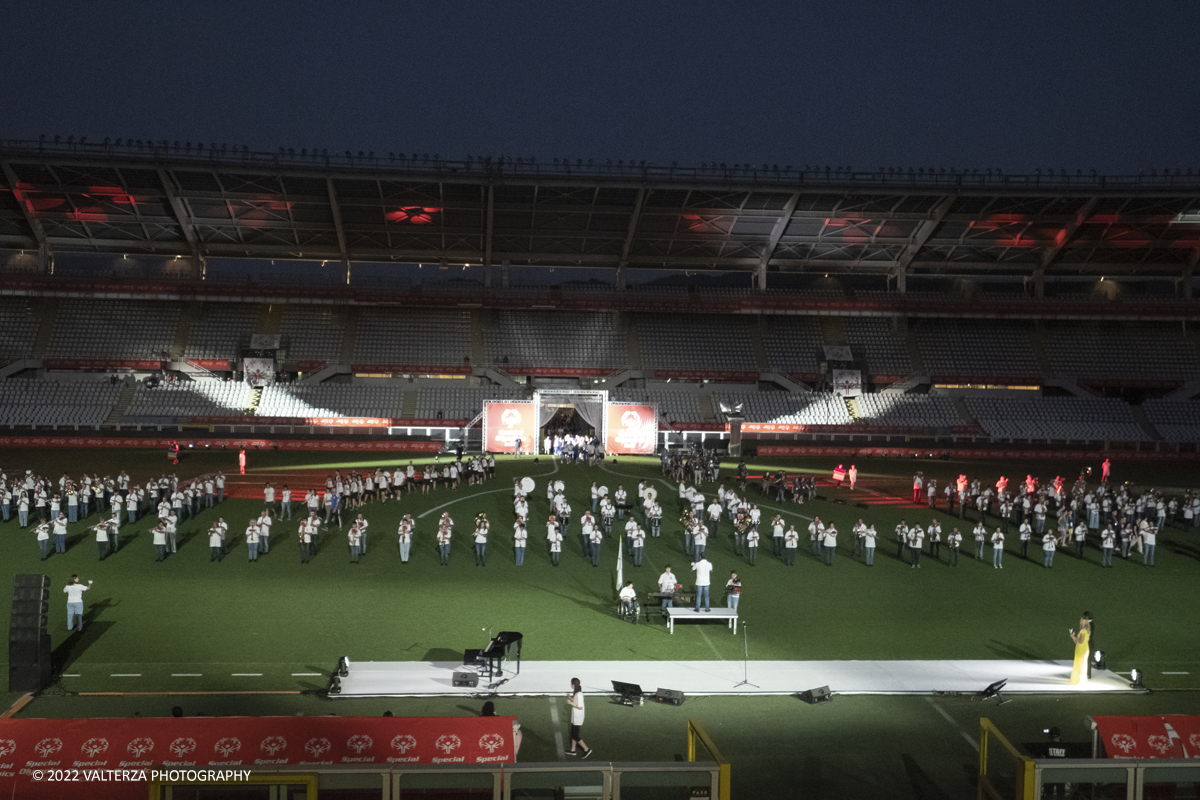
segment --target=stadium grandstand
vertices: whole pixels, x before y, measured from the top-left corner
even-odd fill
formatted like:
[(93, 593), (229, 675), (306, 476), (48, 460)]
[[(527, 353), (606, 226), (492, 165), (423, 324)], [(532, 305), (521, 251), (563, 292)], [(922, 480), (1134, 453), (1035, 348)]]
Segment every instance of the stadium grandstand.
[[(588, 162), (255, 152), (168, 142), (0, 141), (0, 428), (6, 447), (3, 557), (15, 573), (96, 571), (83, 632), (48, 617), (39, 687), (54, 691), (13, 699), (14, 725), (88, 716), (82, 747), (100, 751), (96, 732), (153, 722), (176, 702), (189, 704), (186, 725), (291, 723), (288, 735), (261, 736), (256, 769), (295, 759), (327, 797), (472, 796), (729, 797), (731, 760), (745, 795), (881, 796), (848, 773), (899, 749), (870, 785), (890, 788), (902, 772), (919, 788), (1012, 774), (1014, 749), (991, 748), (980, 709), (993, 681), (1030, 698), (995, 714), (1016, 729), (1042, 729), (1048, 709), (1077, 718), (1107, 710), (1177, 711), (1172, 695), (1145, 696), (1147, 685), (1190, 692), (1194, 645), (1178, 634), (1187, 604), (1154, 615), (1123, 599), (1153, 592), (1186, 598), (1200, 511), (1193, 464), (1200, 455), (1199, 177), (934, 170), (860, 172), (747, 166), (686, 168)], [(570, 667), (595, 696), (637, 669), (636, 709), (591, 700), (588, 736), (599, 758), (552, 776), (567, 759), (555, 697)], [(458, 775), (454, 756), (417, 764), (415, 737), (392, 732), (399, 715), (490, 726), (487, 735), (424, 737), (441, 749), (494, 746)], [(1083, 602), (1101, 618), (1103, 649), (1076, 651), (1075, 673), (1096, 654), (1094, 682), (1070, 686), (1064, 631)], [(1111, 497), (1126, 521), (1116, 568), (1097, 521), (1070, 529), (1066, 509), (1089, 515)], [(1054, 497), (1062, 538), (1021, 537), (1004, 487), (1028, 487), (1019, 519), (1045, 522), (1044, 498)], [(525, 751), (508, 720), (463, 717), (484, 695), (525, 724)], [(325, 739), (333, 707), (380, 726)], [(40, 475), (61, 476), (70, 522), (38, 522), (60, 499)], [(717, 561), (711, 610), (700, 602), (702, 552)], [(840, 718), (811, 716), (795, 698), (818, 704), (837, 693)], [(774, 546), (740, 543), (758, 511)], [(608, 526), (619, 512), (626, 539), (583, 521), (589, 502)], [(315, 758), (344, 742), (356, 754), (314, 767), (296, 743)], [(956, 750), (963, 739), (984, 756), (965, 770)], [(242, 740), (224, 731), (211, 752), (235, 753)], [(698, 641), (674, 623), (716, 621)], [(187, 751), (182, 734), (147, 758)], [(669, 760), (686, 728), (689, 764)], [(455, 781), (473, 782), (483, 794), (442, 792)], [(727, 762), (702, 723), (706, 714), (720, 735)], [(575, 786), (594, 768), (606, 786)], [(643, 488), (646, 505), (621, 502)]]
[[(3, 141), (0, 208), (0, 332), (3, 426), (121, 431), (194, 423), (303, 427), (308, 434), (329, 433), (311, 420), (369, 419), (399, 435), (436, 435), (476, 422), (484, 400), (525, 396), (538, 387), (604, 388), (616, 399), (656, 403), (665, 443), (697, 430), (719, 445), (727, 434), (722, 405), (741, 404), (749, 432), (747, 443), (865, 442), (918, 435), (953, 445), (1033, 441), (1176, 450), (1196, 447), (1200, 364), (1195, 269), (1200, 251), (1200, 180), (1187, 176), (1010, 175), (995, 171), (798, 171), (767, 166), (692, 169), (515, 159), (448, 161), (391, 153), (385, 158), (199, 149), (170, 142), (42, 142)], [(245, 359), (268, 358), (274, 385), (248, 385)], [(413, 433), (412, 420), (440, 420), (438, 432)]]

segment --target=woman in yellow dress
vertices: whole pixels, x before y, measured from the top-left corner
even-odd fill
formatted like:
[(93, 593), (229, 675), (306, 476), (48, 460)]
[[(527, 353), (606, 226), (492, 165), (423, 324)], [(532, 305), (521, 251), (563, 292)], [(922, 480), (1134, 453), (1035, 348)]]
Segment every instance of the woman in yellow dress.
[(1090, 621), (1085, 618), (1081, 618), (1078, 632), (1073, 630), (1069, 632), (1071, 640), (1075, 643), (1074, 661), (1070, 679), (1071, 684), (1079, 684), (1087, 681), (1087, 661), (1089, 657)]

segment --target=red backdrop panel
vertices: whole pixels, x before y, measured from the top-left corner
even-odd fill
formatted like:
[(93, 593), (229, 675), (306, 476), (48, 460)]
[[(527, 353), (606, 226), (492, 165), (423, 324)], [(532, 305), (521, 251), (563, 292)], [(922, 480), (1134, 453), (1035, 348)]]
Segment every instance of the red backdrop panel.
[(607, 454), (627, 454), (650, 455), (655, 453), (657, 429), (655, 407), (651, 405), (609, 404), (606, 410), (606, 438), (605, 449)]
[(536, 442), (539, 425), (535, 415), (535, 407), (533, 402), (494, 402), (485, 404), (485, 451), (496, 453), (514, 453), (516, 439), (522, 439), (522, 449), (524, 453), (531, 453)]

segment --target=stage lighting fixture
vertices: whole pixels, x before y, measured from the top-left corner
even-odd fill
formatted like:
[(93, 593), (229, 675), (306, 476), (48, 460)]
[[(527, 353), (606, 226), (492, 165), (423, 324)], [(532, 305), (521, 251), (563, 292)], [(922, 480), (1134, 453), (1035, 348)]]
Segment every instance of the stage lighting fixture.
[(338, 662), (336, 673), (338, 676), (347, 677), (350, 666), (350, 661), (348, 657), (341, 657)]
[(1142, 674), (1140, 670), (1134, 667), (1131, 671), (1131, 688), (1144, 688), (1141, 680)]
[(1101, 650), (1097, 650), (1092, 654), (1093, 664), (1096, 669), (1106, 669), (1106, 658), (1104, 652)]
[(327, 694), (332, 695), (340, 694), (341, 690), (341, 679), (336, 673), (331, 676), (327, 690)]

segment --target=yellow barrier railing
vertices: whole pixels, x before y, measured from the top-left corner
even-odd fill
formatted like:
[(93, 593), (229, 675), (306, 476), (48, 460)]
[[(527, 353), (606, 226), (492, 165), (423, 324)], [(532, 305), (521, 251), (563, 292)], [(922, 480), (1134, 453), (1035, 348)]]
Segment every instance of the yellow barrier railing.
[(1035, 764), (1034, 760), (1020, 753), (988, 718), (980, 718), (979, 777), (978, 781), (977, 800), (1008, 800), (995, 785), (994, 775), (989, 776), (988, 767), (989, 746), (993, 740), (1006, 752), (1014, 766), (1012, 800), (1034, 800), (1035, 778)]
[(687, 761), (696, 762), (696, 745), (697, 739), (718, 766), (718, 800), (731, 800), (731, 766), (721, 755), (711, 736), (703, 725), (694, 719), (689, 718), (687, 730), (688, 750)]

